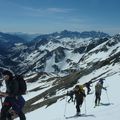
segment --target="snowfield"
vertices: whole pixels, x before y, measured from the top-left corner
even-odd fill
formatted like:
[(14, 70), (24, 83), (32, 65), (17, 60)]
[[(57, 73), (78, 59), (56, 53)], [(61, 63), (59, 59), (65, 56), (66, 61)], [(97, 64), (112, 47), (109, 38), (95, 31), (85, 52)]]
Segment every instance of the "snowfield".
[[(115, 64), (115, 66), (108, 66), (110, 67), (105, 70), (105, 67), (95, 71), (95, 72), (85, 76), (80, 79), (78, 84), (80, 84), (84, 83), (88, 81), (94, 77), (99, 75), (108, 70), (112, 70), (105, 74), (101, 77), (105, 77), (104, 86), (107, 87), (107, 92), (103, 90), (102, 92), (101, 101), (101, 102), (103, 105), (98, 106), (94, 108), (94, 101), (95, 97), (94, 92), (94, 87), (96, 83), (96, 82), (91, 86), (93, 94), (87, 95), (85, 100), (81, 108), (81, 114), (86, 114), (86, 116), (78, 117), (73, 117), (68, 119), (75, 120), (113, 120), (119, 120), (120, 118), (120, 113), (119, 115), (120, 107), (120, 96), (119, 92), (120, 80), (120, 69), (119, 64)], [(73, 116), (76, 114), (75, 104), (73, 102), (69, 103), (66, 103), (66, 99), (68, 100), (69, 98), (65, 97), (67, 98), (61, 99), (60, 99), (54, 104), (46, 108), (46, 106), (43, 107), (32, 112), (26, 114), (27, 120), (40, 120), (38, 119), (47, 120), (66, 120), (65, 115), (66, 117)], [(15, 119), (18, 120), (18, 119), (19, 118)], [(68, 91), (63, 91), (66, 92)], [(29, 97), (29, 92), (28, 95)], [(71, 87), (70, 89), (72, 89)]]

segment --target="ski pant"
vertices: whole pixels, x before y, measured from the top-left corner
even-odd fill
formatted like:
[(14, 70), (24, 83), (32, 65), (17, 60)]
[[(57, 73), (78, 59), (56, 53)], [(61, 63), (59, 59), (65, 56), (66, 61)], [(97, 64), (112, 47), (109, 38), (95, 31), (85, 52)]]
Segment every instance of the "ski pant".
[(96, 92), (95, 95), (96, 99), (95, 97), (95, 105), (99, 105), (101, 98), (101, 93)]
[(80, 113), (80, 107), (82, 106), (83, 100), (76, 100), (76, 109), (77, 113)]
[(10, 113), (9, 112), (10, 108), (12, 108), (18, 115), (20, 119), (21, 120), (26, 120), (24, 113), (23, 114), (22, 109), (25, 103), (25, 101), (22, 96), (18, 96), (17, 100), (15, 97), (9, 97), (9, 96), (5, 98), (1, 111), (1, 113), (0, 120), (6, 120), (8, 117), (8, 120), (12, 120), (11, 117)]

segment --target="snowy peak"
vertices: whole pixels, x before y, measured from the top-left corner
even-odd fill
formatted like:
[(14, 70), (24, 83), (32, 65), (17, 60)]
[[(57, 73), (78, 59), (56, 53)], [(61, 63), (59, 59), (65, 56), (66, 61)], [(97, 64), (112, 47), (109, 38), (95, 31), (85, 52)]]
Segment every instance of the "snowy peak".
[(118, 35), (116, 35), (114, 36), (101, 44), (92, 49), (82, 57), (81, 61), (79, 61), (81, 68), (83, 64), (83, 67), (87, 67), (89, 64), (89, 67), (95, 65), (101, 67), (107, 65), (113, 64), (113, 65), (119, 62), (120, 48), (120, 36)]
[(59, 33), (57, 32), (50, 34), (41, 35), (34, 39), (34, 41), (40, 40), (43, 39), (57, 39), (68, 38), (73, 39), (78, 38), (76, 39), (85, 38), (97, 38), (110, 37), (108, 34), (101, 32), (91, 31), (89, 32), (85, 31), (87, 32), (83, 32), (79, 33), (81, 32), (75, 32), (77, 31), (74, 32), (66, 30), (60, 32)]
[(78, 32), (74, 31), (76, 32), (74, 32), (65, 30), (60, 33), (61, 35), (61, 37), (65, 37), (76, 38), (98, 38), (109, 37), (109, 35), (105, 33), (101, 32), (91, 31), (80, 32), (82, 33)]

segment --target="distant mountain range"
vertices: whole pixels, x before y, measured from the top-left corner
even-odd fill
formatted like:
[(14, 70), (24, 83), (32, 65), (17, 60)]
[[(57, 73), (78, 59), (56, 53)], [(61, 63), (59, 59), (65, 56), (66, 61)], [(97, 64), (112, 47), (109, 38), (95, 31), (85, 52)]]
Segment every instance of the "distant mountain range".
[[(0, 33), (0, 66), (10, 68), (17, 72), (27, 72), (34, 71), (53, 72), (57, 73), (67, 71), (69, 71), (69, 69), (73, 69), (81, 59), (82, 55), (88, 52), (100, 44), (101, 44), (109, 39), (110, 37), (108, 34), (101, 32), (92, 31), (88, 32), (74, 32), (66, 30), (64, 30), (64, 31), (41, 35), (35, 35), (29, 36), (30, 35), (28, 34), (24, 34), (20, 33), (16, 34)], [(30, 37), (27, 37), (31, 39), (26, 39), (26, 35)]]
[(64, 31), (58, 32), (57, 32), (50, 34), (41, 35), (35, 38), (34, 40), (46, 38), (52, 38), (50, 39), (55, 38), (59, 39), (66, 38), (72, 38), (70, 39), (78, 38), (76, 39), (81, 38), (97, 38), (110, 37), (108, 34), (101, 32), (92, 31), (78, 32), (74, 31), (76, 32), (65, 30)]
[(17, 33), (8, 33), (16, 36), (17, 36), (25, 40), (25, 41), (29, 41), (28, 42), (33, 40), (35, 38), (41, 34), (31, 34), (19, 32), (15, 32)]
[(10, 49), (15, 45), (13, 44), (20, 43), (25, 43), (26, 41), (20, 37), (18, 36), (5, 33), (0, 32), (0, 54), (5, 54), (9, 52), (9, 48)]

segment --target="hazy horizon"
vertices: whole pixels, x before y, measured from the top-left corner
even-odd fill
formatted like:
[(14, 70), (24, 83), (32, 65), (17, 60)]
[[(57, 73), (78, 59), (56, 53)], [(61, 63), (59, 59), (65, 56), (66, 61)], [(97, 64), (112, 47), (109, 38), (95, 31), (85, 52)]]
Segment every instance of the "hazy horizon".
[(65, 29), (72, 31), (76, 31), (80, 32), (85, 31), (99, 31), (104, 32), (110, 34), (115, 34), (120, 33), (120, 14), (119, 16), (120, 6), (119, 8), (120, 1), (118, 0), (59, 0), (43, 0), (45, 1), (39, 0), (0, 0), (0, 31), (3, 32), (17, 32), (37, 34), (43, 34), (57, 32), (63, 31)]

